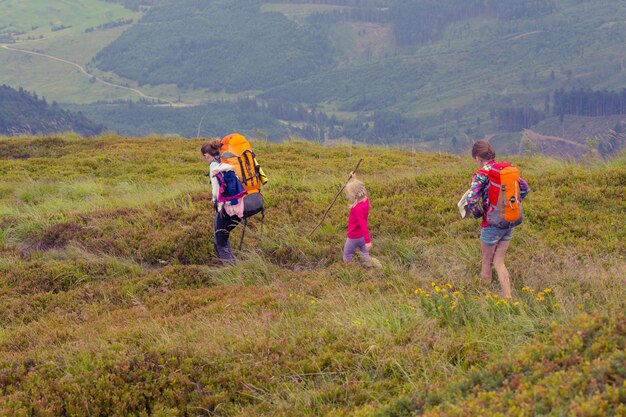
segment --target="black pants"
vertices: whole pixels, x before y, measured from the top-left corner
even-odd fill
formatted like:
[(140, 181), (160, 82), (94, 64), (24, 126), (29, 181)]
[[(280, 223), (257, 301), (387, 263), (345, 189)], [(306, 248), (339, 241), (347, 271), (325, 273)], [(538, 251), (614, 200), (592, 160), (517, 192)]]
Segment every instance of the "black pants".
[(216, 213), (214, 221), (214, 248), (219, 259), (225, 264), (234, 264), (236, 260), (235, 258), (233, 249), (229, 241), (230, 232), (242, 221), (236, 216), (230, 217), (223, 211)]
[[(214, 246), (217, 256), (225, 265), (234, 264), (236, 260), (233, 249), (229, 241), (230, 232), (243, 220), (236, 216), (230, 217), (223, 211), (216, 213), (214, 221)], [(259, 193), (254, 193), (244, 197), (244, 216), (247, 218), (261, 212), (263, 209), (264, 197)]]

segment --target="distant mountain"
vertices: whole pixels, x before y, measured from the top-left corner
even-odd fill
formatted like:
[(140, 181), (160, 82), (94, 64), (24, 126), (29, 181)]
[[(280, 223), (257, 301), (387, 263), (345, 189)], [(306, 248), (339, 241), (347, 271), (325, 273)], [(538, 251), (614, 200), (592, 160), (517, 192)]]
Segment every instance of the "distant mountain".
[(619, 0), (435, 0), (279, 0), (268, 3), (260, 0), (160, 0), (129, 30), (97, 54), (92, 64), (144, 85), (175, 85), (183, 91), (238, 94), (268, 102), (304, 105), (338, 118), (340, 126), (316, 126), (310, 129), (319, 138), (349, 137), (358, 140), (381, 143), (414, 141), (444, 143), (447, 150), (465, 136), (476, 138), (503, 131), (518, 133), (518, 143), (523, 129), (556, 115), (557, 92), (584, 89), (620, 91), (626, 81), (624, 46), (626, 39), (626, 2)]
[(6, 85), (0, 85), (0, 134), (5, 135), (36, 134), (44, 134), (73, 131), (88, 136), (92, 136), (102, 133), (105, 129), (103, 125), (95, 123), (87, 118), (80, 112), (73, 112), (62, 109), (56, 102), (49, 104), (44, 98), (40, 98), (34, 93), (27, 92), (21, 88), (16, 90)]
[[(15, 18), (0, 17), (0, 33), (12, 33), (14, 20), (24, 32), (0, 56), (0, 83), (22, 86), (57, 101), (120, 133), (142, 136), (145, 132), (194, 136), (200, 133), (217, 136), (232, 130), (261, 131), (277, 141), (292, 134), (321, 142), (347, 139), (368, 143), (398, 143), (427, 150), (463, 152), (474, 139), (489, 138), (499, 151), (526, 150), (529, 136), (554, 145), (553, 136), (580, 143), (579, 151), (598, 141), (588, 137), (605, 136), (626, 113), (626, 54), (626, 2), (622, 0), (136, 0), (108, 0), (103, 10), (82, 6), (80, 14), (57, 23), (68, 28), (57, 32), (34, 18), (36, 8)], [(567, 135), (569, 123), (582, 117), (594, 118), (580, 131), (589, 136), (579, 138)], [(88, 74), (66, 72), (68, 66), (50, 62), (56, 57), (83, 65)], [(60, 0), (50, 0), (59, 8), (68, 7)], [(541, 136), (523, 135), (526, 128)], [(547, 133), (539, 125), (556, 126)], [(115, 6), (115, 19), (107, 14)], [(616, 148), (611, 143), (602, 149)]]

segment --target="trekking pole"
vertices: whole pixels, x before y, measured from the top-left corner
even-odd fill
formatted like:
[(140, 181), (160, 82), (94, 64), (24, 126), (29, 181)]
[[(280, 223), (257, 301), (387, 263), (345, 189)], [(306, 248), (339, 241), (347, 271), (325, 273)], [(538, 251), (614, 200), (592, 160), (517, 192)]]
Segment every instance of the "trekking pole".
[(247, 217), (244, 217), (243, 222), (243, 229), (240, 243), (239, 247), (239, 251), (241, 251), (242, 250), (245, 234), (246, 229), (247, 225)]
[(334, 198), (332, 202), (325, 212), (324, 213), (322, 218), (315, 228), (310, 232), (309, 237), (319, 228), (325, 219), (327, 215), (335, 203), (337, 199), (348, 183), (357, 172), (359, 167), (363, 160), (364, 159), (360, 159), (357, 164), (355, 168), (351, 173), (351, 174), (349, 178), (344, 184)]

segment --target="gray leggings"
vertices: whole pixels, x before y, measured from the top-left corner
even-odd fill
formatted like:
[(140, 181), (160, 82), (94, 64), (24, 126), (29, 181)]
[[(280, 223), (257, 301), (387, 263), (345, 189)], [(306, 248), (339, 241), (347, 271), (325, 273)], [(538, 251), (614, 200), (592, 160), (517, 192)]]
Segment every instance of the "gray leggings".
[(354, 254), (358, 248), (361, 253), (362, 261), (368, 266), (371, 262), (370, 256), (365, 246), (365, 239), (361, 238), (357, 239), (347, 238), (344, 248), (343, 257), (344, 262), (349, 263), (352, 261)]

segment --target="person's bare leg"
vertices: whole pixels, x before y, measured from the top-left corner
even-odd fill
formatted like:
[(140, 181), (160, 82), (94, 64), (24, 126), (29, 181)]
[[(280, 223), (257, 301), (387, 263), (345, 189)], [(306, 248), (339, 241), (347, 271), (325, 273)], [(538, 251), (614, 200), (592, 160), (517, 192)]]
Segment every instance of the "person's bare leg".
[(487, 283), (491, 283), (492, 277), (492, 265), (494, 257), (494, 253), (496, 249), (496, 245), (488, 245), (481, 241), (482, 257), (482, 261), (481, 276), (483, 280)]
[(510, 276), (504, 262), (505, 256), (510, 243), (510, 241), (502, 241), (497, 244), (494, 255), (493, 260), (493, 264), (496, 270), (502, 293), (503, 298), (511, 298), (511, 291)]

